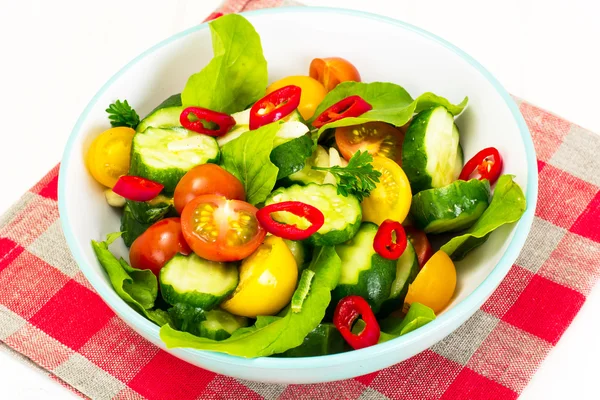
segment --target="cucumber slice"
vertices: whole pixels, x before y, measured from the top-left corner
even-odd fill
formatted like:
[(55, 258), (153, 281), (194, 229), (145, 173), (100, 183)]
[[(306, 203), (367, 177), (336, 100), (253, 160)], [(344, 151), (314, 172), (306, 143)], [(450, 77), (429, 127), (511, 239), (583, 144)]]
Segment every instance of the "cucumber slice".
[(126, 205), (124, 209), (122, 214), (121, 219), (120, 231), (123, 232), (121, 236), (126, 246), (129, 247), (132, 245), (133, 241), (148, 229), (151, 225), (151, 223), (142, 223), (137, 220), (133, 215), (128, 205)]
[(128, 200), (126, 200), (126, 203), (129, 207), (129, 209), (135, 219), (144, 224), (151, 224), (161, 219), (174, 209), (173, 202), (173, 198), (162, 195), (159, 195), (155, 198), (146, 202), (139, 202)]
[(212, 309), (222, 302), (226, 297), (234, 291), (238, 284), (239, 278), (238, 270), (236, 264), (215, 262), (203, 259), (193, 253), (188, 256), (177, 254), (161, 269), (159, 278), (162, 296), (166, 302), (172, 305), (182, 303), (208, 310)]
[(299, 346), (288, 350), (282, 354), (276, 355), (279, 357), (309, 357), (326, 355), (340, 353), (345, 351), (346, 347), (344, 339), (334, 325), (330, 323), (319, 324), (319, 325), (305, 337), (303, 343)]
[(145, 117), (136, 128), (136, 131), (143, 132), (150, 127), (161, 128), (176, 127), (181, 126), (179, 119), (179, 117), (184, 108), (182, 107), (181, 94), (175, 94), (166, 99)]
[(297, 172), (288, 176), (283, 183), (284, 185), (288, 182), (288, 186), (295, 183), (303, 185), (311, 183), (323, 184), (326, 176), (328, 172), (312, 169), (313, 166), (324, 167), (330, 167), (329, 154), (322, 146), (317, 146), (311, 156), (306, 160), (304, 168)]
[[(274, 148), (270, 155), (270, 159), (273, 164), (279, 168), (277, 179), (282, 179), (303, 169), (306, 163), (306, 160), (312, 155), (313, 141), (309, 135), (303, 134), (302, 136), (294, 138)], [(286, 123), (282, 126), (285, 128), (290, 123)]]
[(302, 273), (298, 286), (292, 297), (291, 302), (291, 308), (293, 313), (298, 313), (302, 310), (302, 306), (306, 297), (309, 293), (312, 280), (315, 274), (315, 272), (309, 269), (305, 269)]
[(463, 156), (459, 141), (459, 132), (452, 115), (445, 107), (439, 106), (420, 113), (415, 117), (407, 132), (403, 143), (402, 156), (402, 166), (411, 184), (412, 193), (417, 193), (425, 189), (444, 187), (457, 179), (463, 166)]
[(165, 193), (172, 193), (180, 179), (194, 166), (211, 162), (217, 162), (219, 158), (219, 148), (214, 138), (206, 135), (200, 135), (182, 128), (161, 129), (157, 128), (148, 128), (144, 133), (136, 133), (133, 139), (131, 154), (130, 175), (140, 176), (163, 184)]
[(334, 308), (342, 298), (351, 295), (359, 295), (369, 302), (374, 312), (378, 312), (383, 302), (389, 298), (393, 282), (396, 276), (396, 261), (383, 258), (376, 253), (373, 247), (373, 242), (378, 229), (378, 225), (368, 222), (361, 224), (360, 229), (354, 238), (347, 242), (336, 246), (336, 251), (342, 262), (341, 276), (337, 287), (332, 292), (332, 299), (331, 304)]
[[(309, 184), (305, 186), (295, 185), (288, 188), (280, 188), (271, 193), (266, 201), (266, 205), (287, 201), (300, 201), (318, 208), (325, 215), (325, 222), (321, 228), (307, 240), (312, 244), (320, 246), (330, 246), (344, 242), (354, 237), (359, 228), (362, 215), (360, 204), (355, 197), (351, 195), (346, 197), (338, 194), (336, 188), (331, 185)], [(286, 212), (279, 212), (271, 214), (277, 221), (288, 224), (295, 224), (301, 228), (305, 228), (310, 225), (305, 219)]]
[(392, 283), (389, 297), (382, 305), (379, 316), (385, 316), (396, 310), (402, 309), (406, 295), (408, 291), (408, 287), (415, 279), (419, 271), (419, 265), (417, 256), (412, 243), (408, 241), (407, 246), (403, 254), (396, 262), (396, 275), (394, 280)]
[(473, 179), (469, 181), (458, 180), (445, 187), (421, 191), (413, 196), (410, 213), (416, 226), (428, 233), (436, 233), (460, 231), (473, 225), (488, 207), (490, 195), (490, 186), (488, 180)]
[(206, 319), (200, 323), (200, 336), (203, 337), (215, 340), (224, 340), (231, 336), (231, 334), (236, 330), (248, 326), (248, 319), (245, 317), (236, 316), (220, 309), (216, 309), (205, 312)]

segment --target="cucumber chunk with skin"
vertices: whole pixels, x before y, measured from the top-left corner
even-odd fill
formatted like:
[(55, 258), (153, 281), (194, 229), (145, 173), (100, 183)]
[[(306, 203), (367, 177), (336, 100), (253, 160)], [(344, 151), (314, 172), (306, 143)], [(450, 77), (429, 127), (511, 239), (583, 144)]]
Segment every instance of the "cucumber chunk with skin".
[(159, 278), (162, 296), (167, 303), (174, 305), (178, 303), (182, 303), (208, 310), (217, 306), (230, 294), (234, 291), (238, 284), (239, 278), (238, 268), (235, 264), (216, 262), (203, 259), (193, 253), (188, 256), (180, 254), (175, 255), (160, 271)]
[(133, 139), (131, 154), (131, 159), (129, 175), (140, 176), (154, 181), (164, 185), (164, 192), (173, 193), (176, 186), (183, 175), (195, 166), (211, 162), (217, 162), (219, 158), (219, 148), (214, 138), (206, 135), (200, 135), (182, 128), (161, 129), (157, 128), (148, 128), (144, 133), (136, 133)]
[(415, 279), (419, 271), (419, 265), (417, 256), (413, 246), (409, 240), (406, 248), (401, 256), (396, 262), (396, 275), (391, 287), (389, 298), (382, 304), (379, 316), (386, 316), (390, 313), (397, 310), (402, 309), (406, 295), (408, 291), (408, 287)]
[(309, 135), (305, 134), (301, 136), (288, 141), (273, 149), (270, 155), (270, 159), (273, 164), (278, 167), (278, 171), (277, 180), (282, 179), (303, 169), (306, 163), (306, 160), (312, 155), (313, 141)]
[(410, 182), (413, 194), (427, 189), (443, 187), (457, 180), (463, 166), (463, 156), (459, 141), (459, 133), (458, 128), (454, 122), (454, 117), (445, 107), (439, 106), (419, 113), (413, 120), (405, 136), (402, 151), (402, 166)]
[(304, 338), (303, 343), (299, 346), (288, 350), (281, 354), (277, 355), (279, 357), (309, 357), (340, 353), (346, 351), (347, 347), (343, 338), (335, 326), (329, 322), (320, 324)]
[(350, 295), (358, 295), (366, 299), (376, 314), (384, 302), (389, 298), (396, 275), (396, 261), (385, 259), (374, 251), (373, 242), (378, 229), (378, 225), (368, 222), (364, 222), (355, 237), (347, 242), (336, 246), (336, 251), (342, 262), (342, 270), (338, 285), (332, 292), (332, 299), (330, 307), (336, 305), (343, 298)]
[(293, 183), (304, 185), (311, 183), (323, 184), (327, 173), (326, 171), (316, 170), (312, 169), (313, 166), (324, 167), (329, 167), (330, 165), (328, 152), (321, 146), (317, 146), (311, 156), (306, 160), (304, 168), (299, 171), (292, 174), (285, 178), (283, 183), (284, 185), (289, 182), (289, 184), (295, 184)]
[(137, 132), (144, 132), (148, 127), (161, 128), (177, 127), (181, 126), (179, 118), (181, 113), (183, 110), (181, 99), (181, 94), (175, 94), (165, 100), (153, 110), (140, 122), (136, 128)]
[(487, 180), (472, 179), (468, 181), (458, 180), (445, 187), (421, 191), (413, 196), (410, 213), (416, 226), (428, 233), (454, 232), (466, 229), (473, 225), (488, 207), (490, 196), (490, 186)]
[(219, 309), (216, 309), (205, 312), (206, 319), (200, 323), (200, 336), (203, 337), (215, 340), (224, 340), (231, 336), (232, 333), (238, 329), (248, 326), (248, 318), (244, 317), (236, 316), (226, 311)]
[[(307, 239), (311, 244), (319, 246), (330, 246), (345, 242), (353, 237), (360, 227), (362, 212), (358, 201), (353, 195), (345, 196), (338, 194), (335, 186), (328, 185), (309, 184), (305, 186), (295, 185), (285, 188), (280, 188), (271, 193), (265, 204), (269, 205), (286, 201), (299, 201), (316, 207), (324, 214), (325, 222), (321, 228)], [(286, 212), (272, 213), (273, 218), (281, 223), (294, 224), (301, 228), (307, 228), (310, 224), (305, 219)]]

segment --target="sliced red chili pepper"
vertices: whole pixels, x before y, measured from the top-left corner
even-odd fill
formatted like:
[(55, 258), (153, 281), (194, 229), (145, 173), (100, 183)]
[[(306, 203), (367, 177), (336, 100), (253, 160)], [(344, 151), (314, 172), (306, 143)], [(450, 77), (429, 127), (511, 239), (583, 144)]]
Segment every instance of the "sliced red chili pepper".
[[(296, 201), (287, 201), (269, 205), (259, 210), (256, 214), (256, 218), (266, 231), (284, 239), (295, 240), (302, 240), (306, 239), (319, 230), (324, 225), (324, 215), (320, 210), (311, 205)], [(276, 221), (272, 218), (271, 213), (279, 211), (286, 211), (298, 216), (306, 218), (312, 225), (306, 229), (299, 229), (296, 225), (280, 223)]]
[(313, 123), (314, 128), (319, 128), (325, 125), (344, 118), (351, 117), (357, 117), (372, 109), (372, 106), (359, 96), (357, 95), (353, 95), (339, 101), (328, 108), (319, 115)]
[[(222, 113), (199, 107), (186, 107), (180, 115), (180, 122), (183, 127), (198, 133), (216, 137), (226, 134), (236, 123), (235, 119), (228, 114)], [(215, 124), (219, 127), (216, 129), (207, 128), (202, 121)], [(189, 118), (191, 113), (197, 118), (191, 122)]]
[(498, 150), (494, 147), (489, 147), (480, 151), (466, 163), (459, 177), (460, 180), (468, 180), (476, 171), (479, 175), (480, 180), (486, 179), (489, 180), (490, 184), (494, 184), (500, 176), (502, 169), (503, 161)]
[[(371, 346), (377, 344), (380, 337), (380, 328), (376, 318), (371, 308), (366, 300), (360, 296), (352, 295), (344, 298), (339, 301), (336, 307), (333, 318), (333, 322), (336, 327), (348, 344), (355, 349), (359, 349)], [(352, 333), (352, 326), (360, 315), (365, 323), (365, 327), (360, 333), (356, 334)]]
[(137, 176), (121, 176), (115, 185), (112, 189), (115, 193), (129, 200), (142, 202), (152, 200), (162, 191), (164, 187), (162, 184)]
[[(399, 222), (387, 219), (380, 225), (374, 239), (373, 248), (379, 255), (387, 259), (396, 260), (402, 255), (406, 248), (407, 244), (407, 237), (403, 226)], [(395, 241), (393, 235), (395, 232)]]
[(294, 111), (299, 106), (301, 95), (301, 88), (294, 85), (288, 85), (272, 92), (256, 102), (252, 107), (250, 113), (250, 120), (249, 125), (251, 131), (260, 127), (279, 120), (285, 117)]
[(211, 21), (216, 19), (224, 15), (222, 12), (214, 12), (210, 14), (204, 21), (205, 22)]

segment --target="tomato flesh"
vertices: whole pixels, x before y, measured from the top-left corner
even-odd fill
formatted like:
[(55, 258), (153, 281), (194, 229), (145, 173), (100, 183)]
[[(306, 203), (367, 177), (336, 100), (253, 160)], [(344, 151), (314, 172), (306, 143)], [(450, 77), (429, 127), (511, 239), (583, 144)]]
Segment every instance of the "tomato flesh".
[(174, 205), (176, 210), (180, 215), (186, 205), (196, 197), (205, 194), (214, 194), (222, 196), (228, 199), (239, 200), (245, 200), (245, 191), (242, 183), (233, 175), (221, 167), (215, 164), (204, 164), (195, 167), (185, 174), (176, 187), (174, 194)]
[(331, 57), (327, 58), (316, 58), (312, 60), (309, 70), (309, 75), (323, 84), (327, 91), (330, 91), (336, 87), (340, 82), (351, 81), (360, 82), (361, 80), (360, 73), (352, 63), (340, 57)]
[(130, 250), (130, 263), (132, 267), (139, 269), (148, 269), (158, 276), (160, 270), (175, 254), (180, 253), (186, 255), (192, 252), (183, 236), (181, 223), (179, 218), (167, 218), (157, 222), (150, 227), (132, 243)]
[(239, 200), (228, 200), (224, 197), (216, 195), (201, 195), (194, 199), (185, 206), (181, 215), (183, 235), (191, 248), (197, 255), (208, 260), (223, 262), (240, 260), (248, 256), (263, 242), (266, 232), (260, 225), (256, 217), (257, 209), (250, 204)]
[(373, 156), (378, 155), (390, 158), (401, 166), (402, 154), (402, 145), (404, 138), (404, 133), (391, 125), (381, 122), (370, 122), (364, 124), (352, 126), (336, 128), (335, 133), (336, 143), (343, 157), (348, 161), (356, 151), (367, 151)]
[(135, 133), (133, 129), (126, 127), (115, 127), (107, 130), (100, 134), (92, 143), (86, 155), (86, 163), (89, 171), (94, 178), (104, 186), (112, 188), (116, 183), (120, 176), (126, 174), (129, 168), (130, 160), (130, 155), (132, 140)]

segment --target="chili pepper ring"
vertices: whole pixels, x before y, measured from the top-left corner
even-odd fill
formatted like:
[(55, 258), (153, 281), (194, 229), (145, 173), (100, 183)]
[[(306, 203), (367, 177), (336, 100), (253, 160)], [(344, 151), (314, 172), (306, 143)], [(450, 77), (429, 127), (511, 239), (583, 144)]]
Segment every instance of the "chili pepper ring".
[[(362, 297), (355, 295), (351, 295), (340, 300), (337, 305), (334, 314), (333, 321), (335, 326), (349, 345), (355, 349), (359, 349), (371, 346), (377, 344), (381, 334), (379, 325), (375, 316), (368, 302)], [(352, 333), (352, 326), (360, 315), (365, 324), (364, 330), (357, 334)]]
[[(375, 236), (373, 246), (374, 250), (381, 256), (384, 258), (394, 260), (398, 259), (403, 253), (407, 246), (407, 237), (403, 226), (399, 222), (388, 219), (381, 224)], [(395, 242), (393, 236), (395, 232)]]
[[(304, 203), (296, 201), (287, 201), (269, 205), (259, 210), (256, 214), (256, 218), (266, 231), (284, 239), (295, 240), (302, 240), (306, 239), (319, 230), (324, 225), (324, 216), (322, 212), (314, 206)], [(294, 225), (281, 223), (272, 219), (271, 213), (283, 211), (289, 212), (297, 216), (306, 218), (312, 225), (305, 229), (301, 229)]]

